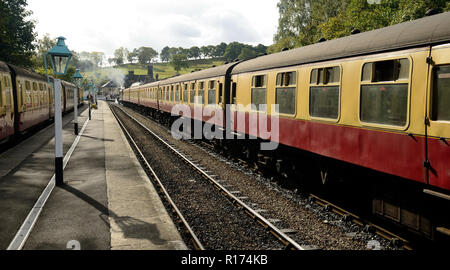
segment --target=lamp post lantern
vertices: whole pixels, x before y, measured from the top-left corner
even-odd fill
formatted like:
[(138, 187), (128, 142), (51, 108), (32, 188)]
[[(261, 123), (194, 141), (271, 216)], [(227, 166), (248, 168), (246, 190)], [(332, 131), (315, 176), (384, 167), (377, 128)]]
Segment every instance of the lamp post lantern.
[(74, 78), (76, 82), (76, 87), (74, 90), (74, 134), (77, 135), (78, 135), (78, 92), (79, 82), (82, 78), (82, 76), (79, 69), (77, 69), (75, 74), (74, 77)]
[[(63, 185), (63, 157), (62, 134), (62, 125), (61, 102), (61, 80), (54, 78), (54, 92), (55, 108), (54, 115), (55, 123), (55, 181), (56, 185)], [(65, 75), (67, 71), (70, 61), (72, 54), (66, 46), (64, 40), (66, 39), (63, 37), (58, 37), (57, 44), (48, 51), (48, 53), (50, 56), (52, 68), (55, 75)]]

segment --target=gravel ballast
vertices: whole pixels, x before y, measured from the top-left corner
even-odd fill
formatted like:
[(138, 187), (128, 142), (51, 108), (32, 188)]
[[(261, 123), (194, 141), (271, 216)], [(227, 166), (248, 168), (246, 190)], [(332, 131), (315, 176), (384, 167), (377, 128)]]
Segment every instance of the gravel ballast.
[(251, 206), (254, 210), (263, 209), (262, 215), (267, 218), (281, 220), (276, 225), (282, 228), (289, 228), (296, 232), (289, 235), (300, 244), (326, 250), (362, 250), (367, 249), (369, 243), (378, 242), (380, 249), (392, 249), (387, 241), (377, 235), (364, 231), (362, 227), (350, 222), (341, 221), (341, 216), (325, 210), (316, 204), (310, 201), (308, 197), (300, 193), (282, 188), (270, 180), (254, 172), (246, 166), (236, 163), (210, 151), (206, 148), (186, 141), (174, 139), (168, 129), (129, 108), (121, 107), (123, 109), (165, 140), (183, 153), (188, 155), (200, 165), (214, 174), (219, 179), (224, 180), (230, 191), (240, 191), (239, 196), (248, 198), (245, 202)]
[(172, 152), (143, 128), (139, 126), (119, 109), (114, 110), (145, 156), (150, 165), (156, 173), (173, 200), (206, 249), (217, 250), (259, 250), (282, 249), (283, 245), (272, 235), (233, 204), (199, 174)]

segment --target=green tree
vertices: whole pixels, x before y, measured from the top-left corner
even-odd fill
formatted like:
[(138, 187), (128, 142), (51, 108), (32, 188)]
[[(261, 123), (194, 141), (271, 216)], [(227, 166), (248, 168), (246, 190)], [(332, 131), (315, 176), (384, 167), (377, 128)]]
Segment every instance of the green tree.
[(171, 59), (170, 63), (174, 68), (177, 73), (183, 68), (188, 68), (189, 66), (188, 59), (186, 55), (184, 54), (176, 54), (171, 56)]
[(226, 47), (227, 49), (227, 44), (223, 42), (221, 43), (215, 47), (214, 52), (214, 56), (217, 57), (223, 57), (225, 53)]
[(204, 58), (208, 57), (208, 56), (210, 53), (210, 48), (207, 46), (202, 46), (200, 49), (201, 54), (203, 57)]
[(113, 58), (108, 58), (108, 62), (111, 67), (114, 62), (115, 64), (115, 59)]
[(38, 40), (37, 43), (37, 48), (39, 53), (48, 52), (52, 47), (56, 45), (56, 38), (51, 38), (49, 34), (47, 32), (43, 37), (43, 38)]
[(228, 61), (232, 61), (238, 58), (241, 53), (242, 49), (244, 48), (244, 44), (237, 42), (233, 42), (229, 44), (228, 44), (226, 49), (225, 52), (224, 56)]
[(208, 50), (208, 57), (212, 57), (211, 58), (215, 56), (215, 53), (216, 47), (212, 45), (209, 45), (207, 46)]
[(33, 43), (36, 35), (34, 32), (35, 23), (31, 20), (27, 20), (27, 17), (31, 15), (31, 11), (26, 10), (27, 2), (26, 0), (0, 0), (0, 60), (23, 66), (29, 67), (33, 64), (32, 59), (35, 47)]
[(136, 60), (139, 54), (137, 49), (133, 49), (133, 51), (128, 53), (127, 59), (129, 63), (133, 64), (134, 60)]
[[(44, 66), (44, 56), (55, 44), (56, 46), (56, 38), (52, 38), (48, 35), (50, 34), (45, 34), (42, 38), (37, 40), (36, 45), (35, 45), (37, 50), (32, 57), (32, 66), (36, 69), (42, 69), (45, 73)], [(49, 69), (50, 67), (50, 58), (47, 54), (47, 62)]]
[(249, 46), (247, 47), (242, 48), (240, 55), (237, 57), (241, 60), (246, 60), (254, 58), (257, 56), (258, 56), (258, 52), (254, 49)]
[(166, 62), (170, 61), (170, 51), (169, 53), (170, 48), (167, 46), (163, 48), (160, 54), (161, 61)]
[(176, 54), (183, 54), (187, 56), (188, 56), (189, 52), (189, 49), (184, 49), (186, 48), (179, 47), (177, 50)]
[(153, 49), (154, 48), (148, 47), (140, 47), (138, 51), (138, 59), (139, 63), (143, 65), (145, 64), (149, 64), (152, 60), (158, 56), (158, 52)]
[(181, 48), (171, 47), (168, 52), (169, 52), (169, 55), (170, 59), (173, 55), (180, 54), (183, 52), (179, 49)]
[(366, 1), (360, 0), (351, 0), (348, 5), (346, 11), (342, 10), (336, 17), (332, 18), (328, 21), (323, 23), (318, 27), (324, 38), (331, 39), (337, 38), (349, 35), (352, 30), (356, 28), (363, 32), (372, 30), (424, 17), (427, 11), (431, 9), (445, 10), (447, 4), (445, 0), (383, 0), (376, 4), (372, 4)]
[(92, 52), (90, 55), (90, 59), (93, 63), (95, 67), (101, 67), (103, 63), (103, 59), (105, 58), (105, 54), (102, 52)]
[(264, 54), (268, 51), (267, 50), (268, 47), (262, 44), (259, 44), (254, 48), (257, 53), (260, 54)]
[(358, 29), (363, 32), (388, 26), (399, 23), (424, 17), (426, 12), (430, 9), (448, 10), (450, 6), (448, 0), (382, 0), (378, 1), (356, 0), (280, 0), (278, 5), (280, 16), (277, 34), (275, 35), (274, 40), (275, 44), (268, 49), (270, 53), (281, 51), (283, 47), (291, 48), (303, 46), (315, 43), (321, 38), (332, 39), (349, 35), (353, 29)]
[(284, 48), (292, 48), (312, 44), (316, 42), (321, 38), (321, 34), (318, 30), (318, 26), (336, 16), (342, 11), (346, 9), (348, 4), (352, 0), (281, 0), (278, 4), (279, 13), (280, 15), (278, 29), (274, 38), (275, 44), (269, 48), (269, 52), (273, 52), (280, 51)]
[(115, 61), (117, 65), (122, 65), (124, 63), (124, 59), (126, 58), (125, 52), (126, 53), (125, 49), (124, 47), (120, 47), (120, 48), (115, 50), (114, 54), (115, 58)]
[[(424, 17), (427, 11), (431, 9), (436, 9), (442, 11), (449, 11), (450, 1), (446, 0), (399, 0), (398, 7), (395, 16), (390, 24), (395, 24), (400, 23), (406, 21), (418, 19)], [(386, 1), (384, 5), (388, 4)]]
[(200, 48), (196, 46), (189, 48), (188, 56), (189, 58), (193, 58), (196, 59), (200, 57)]

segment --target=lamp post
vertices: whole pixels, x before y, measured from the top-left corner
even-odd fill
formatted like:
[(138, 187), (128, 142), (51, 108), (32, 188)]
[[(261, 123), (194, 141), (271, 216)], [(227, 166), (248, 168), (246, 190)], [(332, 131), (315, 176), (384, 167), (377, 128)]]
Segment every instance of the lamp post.
[(98, 85), (96, 85), (94, 86), (95, 100), (95, 104), (98, 105), (97, 99), (98, 89), (99, 91)]
[[(54, 110), (55, 125), (55, 182), (57, 186), (63, 185), (63, 157), (62, 134), (62, 125), (61, 102), (61, 80), (54, 78), (54, 89), (55, 111)], [(66, 39), (63, 37), (58, 37), (57, 44), (49, 50), (48, 54), (50, 55), (51, 63), (54, 75), (65, 75), (67, 71), (70, 61), (72, 54), (66, 46), (64, 40)]]
[(79, 69), (77, 69), (75, 74), (74, 77), (74, 78), (76, 82), (76, 87), (74, 90), (74, 134), (77, 135), (78, 135), (78, 88), (79, 82), (82, 78), (82, 76)]
[(91, 90), (93, 85), (92, 80), (91, 81), (88, 86), (89, 86), (88, 102), (89, 108), (89, 120), (91, 120)]

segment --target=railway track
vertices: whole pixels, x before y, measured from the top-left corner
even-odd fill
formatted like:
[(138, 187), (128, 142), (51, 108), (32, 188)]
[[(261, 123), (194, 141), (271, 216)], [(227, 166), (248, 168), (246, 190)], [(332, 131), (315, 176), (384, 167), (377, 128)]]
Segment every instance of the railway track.
[[(355, 214), (351, 211), (337, 205), (315, 194), (309, 193), (305, 195), (308, 196), (310, 201), (321, 207), (325, 210), (336, 214), (342, 217), (342, 220), (352, 222), (362, 227), (364, 231), (377, 235), (386, 240), (393, 248), (398, 249), (398, 248), (408, 250), (414, 249), (414, 244), (407, 240), (406, 237), (403, 237), (372, 222), (367, 219)], [(220, 157), (220, 156), (211, 145), (201, 141), (196, 141), (190, 140), (189, 143), (202, 149), (214, 157)], [(237, 164), (244, 165), (247, 163), (246, 162), (238, 159), (233, 161)], [(257, 168), (247, 167), (252, 171), (259, 174), (262, 173)], [(167, 130), (167, 128), (156, 122), (153, 123)], [(153, 119), (146, 117), (149, 121), (154, 121)]]
[[(350, 221), (360, 226), (364, 227), (365, 231), (376, 234), (390, 242), (391, 245), (395, 247), (402, 248), (406, 250), (413, 250), (414, 248), (412, 243), (405, 238), (380, 226), (356, 214), (351, 211), (339, 206), (320, 196), (312, 193), (308, 193), (307, 196), (309, 196), (309, 200), (324, 208), (324, 210), (332, 212), (342, 217), (343, 221)], [(202, 141), (190, 141), (192, 145), (194, 145), (202, 149), (212, 155), (214, 155), (215, 151), (213, 147), (209, 144)], [(237, 158), (236, 157), (235, 162), (242, 165), (247, 164), (244, 160)], [(256, 168), (248, 167), (256, 173), (260, 174), (263, 173)]]
[[(270, 220), (263, 217), (260, 213), (263, 209), (254, 209), (243, 201), (245, 198), (238, 196), (239, 192), (232, 191), (228, 190), (221, 180), (217, 180), (215, 175), (197, 164), (147, 127), (138, 120), (118, 106), (110, 104), (110, 106), (121, 127), (135, 149), (140, 159), (155, 182), (160, 188), (162, 193), (167, 200), (176, 215), (179, 222), (184, 228), (185, 234), (194, 249), (207, 249), (211, 248), (216, 249), (220, 248), (229, 249), (284, 249), (299, 250), (310, 249), (303, 246), (298, 243), (288, 235), (291, 229), (283, 229), (276, 226)], [(132, 134), (129, 130), (133, 122), (139, 129), (152, 136), (159, 145), (169, 150), (175, 156), (186, 166), (199, 177), (209, 183), (209, 190), (207, 193), (211, 194), (211, 186), (222, 198), (222, 203), (231, 204), (234, 209), (231, 214), (236, 215), (239, 221), (236, 225), (244, 227), (237, 229), (222, 228), (223, 232), (228, 235), (223, 237), (229, 241), (229, 235), (235, 235), (248, 239), (234, 239), (229, 242), (233, 243), (216, 243), (212, 236), (205, 232), (209, 228), (205, 228), (204, 224), (212, 224), (215, 230), (228, 223), (218, 223), (216, 219), (213, 223), (208, 223), (209, 217), (199, 223), (204, 226), (198, 226), (198, 219), (197, 215), (204, 218), (203, 210), (196, 209), (198, 213), (190, 213), (185, 203), (180, 203), (180, 194), (175, 194), (176, 199), (172, 199), (170, 193), (180, 191), (180, 189), (190, 189), (189, 185), (182, 187), (165, 187), (171, 183), (160, 179), (165, 177), (158, 176), (155, 169), (150, 165), (152, 161), (148, 161), (148, 154), (143, 148), (139, 147), (138, 139), (134, 138)], [(236, 223), (236, 217), (231, 217), (227, 222)], [(196, 183), (199, 179), (195, 177), (188, 182)], [(227, 206), (219, 205), (227, 209), (225, 212), (231, 211)], [(250, 240), (257, 242), (249, 244), (244, 242)], [(245, 215), (247, 220), (243, 219), (241, 215)], [(188, 197), (185, 192), (184, 199)], [(249, 221), (254, 224), (249, 226)], [(206, 210), (209, 214), (211, 210)], [(161, 164), (158, 164), (159, 170)], [(218, 215), (224, 215), (223, 212)]]

